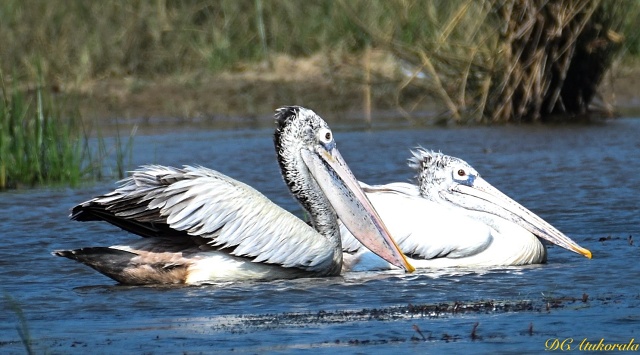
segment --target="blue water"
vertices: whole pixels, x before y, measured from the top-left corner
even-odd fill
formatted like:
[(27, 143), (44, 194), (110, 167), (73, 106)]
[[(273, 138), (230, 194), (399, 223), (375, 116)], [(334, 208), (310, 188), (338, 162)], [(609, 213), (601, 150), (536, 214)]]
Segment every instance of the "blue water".
[[(621, 119), (595, 125), (565, 126), (527, 126), (397, 129), (387, 127), (368, 129), (334, 126), (337, 145), (356, 176), (367, 183), (406, 181), (413, 176), (405, 164), (410, 148), (420, 145), (465, 159), (489, 182), (560, 229), (594, 254), (592, 261), (557, 247), (550, 247), (548, 264), (486, 270), (424, 271), (406, 276), (398, 272), (346, 274), (342, 277), (187, 287), (131, 287), (115, 285), (113, 281), (78, 263), (49, 255), (52, 250), (115, 244), (129, 239), (128, 234), (106, 224), (68, 221), (71, 206), (114, 188), (114, 179), (79, 188), (47, 188), (0, 193), (1, 228), (0, 253), (0, 353), (25, 353), (23, 339), (28, 339), (36, 353), (190, 353), (235, 352), (325, 353), (418, 352), (540, 353), (556, 338), (575, 349), (586, 338), (589, 342), (626, 343), (640, 336), (640, 262), (640, 218), (639, 119)], [(156, 163), (169, 165), (198, 164), (210, 167), (255, 187), (278, 204), (300, 215), (300, 209), (280, 179), (270, 129), (248, 130), (191, 130), (135, 137), (134, 164)], [(528, 308), (504, 312), (502, 308), (483, 307), (473, 311), (418, 313), (407, 312), (408, 305), (471, 304), (482, 301)], [(20, 336), (19, 329), (26, 329), (28, 335)], [(476, 337), (470, 335), (477, 322)]]

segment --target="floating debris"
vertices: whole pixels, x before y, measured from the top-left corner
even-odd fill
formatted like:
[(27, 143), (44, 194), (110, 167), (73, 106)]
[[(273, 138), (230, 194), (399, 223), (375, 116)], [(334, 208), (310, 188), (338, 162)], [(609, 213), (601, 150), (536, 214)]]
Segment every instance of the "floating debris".
[(419, 325), (414, 324), (412, 327), (422, 338), (425, 341), (427, 341), (427, 339), (421, 331), (419, 327), (417, 326)]
[(442, 338), (440, 339), (448, 343), (449, 342), (454, 342), (460, 339), (461, 338), (457, 335), (450, 335), (446, 333), (444, 333)]
[[(582, 304), (589, 302), (589, 308), (598, 303), (606, 304), (619, 302), (623, 295), (611, 294), (599, 296), (591, 296), (583, 292), (579, 297), (564, 296), (548, 296), (543, 294), (542, 300), (505, 300), (501, 301), (493, 300), (443, 302), (432, 304), (409, 304), (405, 306), (395, 306), (380, 308), (365, 308), (358, 310), (340, 310), (330, 311), (324, 310), (302, 313), (293, 312), (246, 315), (231, 315), (208, 318), (207, 323), (211, 325), (211, 330), (235, 333), (247, 333), (294, 327), (311, 327), (358, 322), (422, 320), (428, 322), (434, 319), (469, 315), (526, 312), (550, 313), (553, 309), (569, 307), (573, 304), (579, 307), (586, 307)], [(449, 331), (438, 334), (420, 328), (419, 323), (410, 322), (412, 333), (407, 333), (406, 337), (400, 336), (379, 339), (353, 338), (327, 340), (310, 346), (336, 345), (345, 346), (365, 346), (409, 342), (419, 343), (432, 342), (454, 342), (467, 340), (478, 341), (503, 337), (503, 335), (490, 334), (483, 336), (479, 334), (479, 322), (474, 322), (468, 337), (463, 334)], [(526, 329), (520, 332), (521, 335), (534, 336), (534, 325), (531, 321)], [(634, 299), (640, 299), (639, 293)]]
[(473, 341), (478, 340), (482, 340), (482, 337), (478, 336), (477, 333), (477, 329), (479, 325), (479, 322), (476, 322), (473, 327), (472, 330), (471, 334), (471, 338)]
[[(382, 321), (422, 318), (435, 319), (460, 314), (481, 314), (534, 311), (540, 311), (540, 306), (536, 309), (530, 300), (506, 301), (481, 301), (426, 304), (399, 306), (383, 308), (366, 308), (359, 310), (347, 310), (327, 311), (323, 310), (311, 313), (292, 313), (228, 316), (219, 317), (212, 328), (216, 330), (229, 330), (233, 332), (242, 332), (260, 329), (271, 329), (285, 326), (319, 324), (332, 324), (369, 321), (373, 320)], [(420, 334), (420, 329), (415, 325), (414, 330)], [(427, 338), (422, 334), (422, 338)]]
[(598, 238), (597, 240), (602, 243), (610, 241), (625, 241), (629, 244), (627, 245), (633, 246), (633, 239), (632, 235), (628, 235), (630, 236), (626, 237), (608, 235)]

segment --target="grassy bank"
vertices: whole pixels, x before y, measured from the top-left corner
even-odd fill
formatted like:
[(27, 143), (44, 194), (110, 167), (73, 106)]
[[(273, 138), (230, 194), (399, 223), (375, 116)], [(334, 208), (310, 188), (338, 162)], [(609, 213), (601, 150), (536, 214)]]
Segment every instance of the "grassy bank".
[[(132, 78), (133, 82), (114, 101), (116, 107), (120, 98), (144, 89), (147, 81), (208, 77), (222, 72), (241, 74), (250, 69), (263, 75), (272, 71), (279, 55), (300, 59), (319, 55), (326, 57), (320, 78), (350, 90), (369, 86), (370, 101), (376, 102), (378, 98), (389, 107), (394, 105), (407, 110), (425, 100), (435, 99), (454, 117), (464, 116), (473, 119), (491, 116), (507, 119), (515, 109), (502, 109), (504, 99), (515, 96), (501, 87), (514, 86), (513, 92), (530, 93), (528, 71), (544, 66), (544, 61), (531, 67), (529, 58), (515, 72), (511, 62), (520, 58), (514, 48), (506, 52), (501, 41), (510, 36), (515, 43), (534, 40), (529, 46), (557, 45), (560, 52), (564, 50), (563, 43), (576, 38), (560, 36), (553, 40), (553, 32), (570, 32), (581, 28), (581, 24), (540, 30), (536, 25), (528, 29), (526, 14), (543, 14), (540, 26), (591, 15), (596, 8), (601, 8), (602, 20), (595, 25), (596, 32), (586, 48), (596, 48), (597, 41), (612, 38), (623, 46), (610, 49), (632, 56), (640, 55), (640, 37), (635, 27), (639, 20), (640, 2), (632, 0), (608, 1), (501, 1), (491, 0), (417, 1), (319, 0), (303, 2), (280, 0), (156, 1), (9, 0), (0, 2), (0, 65), (11, 82), (21, 86), (35, 81), (40, 63), (42, 75), (53, 91), (94, 93), (100, 90), (86, 89), (90, 83)], [(371, 49), (386, 51), (393, 59), (393, 70), (376, 67), (368, 58)], [(291, 73), (278, 80), (302, 82), (308, 78)], [(273, 99), (299, 102), (293, 93), (286, 92)], [(189, 83), (179, 82), (181, 86), (200, 85), (199, 79), (189, 79)], [(549, 34), (549, 41), (535, 41), (539, 33)], [(512, 72), (520, 78), (501, 78), (500, 74)], [(559, 63), (552, 53), (547, 63)], [(500, 93), (487, 93), (487, 87)], [(514, 38), (524, 33), (524, 39)], [(526, 84), (516, 84), (521, 78)], [(248, 104), (240, 99), (240, 106)], [(489, 82), (487, 77), (498, 78)], [(229, 112), (206, 112), (212, 114)]]

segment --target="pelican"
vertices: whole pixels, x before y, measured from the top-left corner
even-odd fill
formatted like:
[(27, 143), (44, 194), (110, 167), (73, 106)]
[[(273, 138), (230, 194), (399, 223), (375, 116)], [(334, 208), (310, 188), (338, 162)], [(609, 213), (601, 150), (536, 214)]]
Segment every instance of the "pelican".
[(75, 206), (69, 218), (79, 221), (105, 221), (143, 237), (132, 244), (53, 251), (54, 255), (76, 260), (123, 284), (189, 284), (241, 280), (262, 280), (316, 276), (332, 276), (341, 273), (343, 257), (338, 221), (338, 217), (363, 245), (388, 262), (409, 272), (414, 270), (391, 237), (338, 151), (332, 132), (324, 121), (312, 111), (298, 106), (278, 108), (275, 115), (276, 127), (274, 141), (283, 178), (292, 193), (306, 210), (311, 218), (311, 226), (273, 203), (253, 188), (216, 171), (201, 167), (174, 168), (157, 165), (144, 166), (136, 170), (113, 191)]
[[(409, 161), (409, 166), (417, 171), (417, 185), (401, 182), (372, 186), (360, 183), (372, 203), (402, 250), (416, 268), (469, 267), (485, 267), (535, 264), (547, 262), (547, 250), (540, 240), (543, 239), (591, 259), (591, 252), (585, 249), (548, 223), (498, 190), (481, 177), (475, 169), (461, 159), (418, 148)], [(361, 248), (359, 243), (351, 236), (346, 228), (341, 227), (345, 254), (344, 270), (356, 271), (389, 269), (390, 265), (374, 255)]]

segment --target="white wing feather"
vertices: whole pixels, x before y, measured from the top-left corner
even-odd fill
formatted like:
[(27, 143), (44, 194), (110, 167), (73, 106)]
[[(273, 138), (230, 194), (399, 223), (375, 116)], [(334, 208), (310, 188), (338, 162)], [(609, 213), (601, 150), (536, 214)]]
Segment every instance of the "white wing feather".
[[(142, 167), (121, 182), (121, 186), (113, 192), (87, 202), (80, 206), (96, 204), (113, 213), (116, 219), (127, 219), (135, 223), (143, 223), (147, 226), (168, 225), (172, 230), (183, 232), (209, 240), (208, 244), (221, 249), (228, 248), (232, 255), (252, 258), (256, 262), (262, 262), (314, 271), (322, 270), (332, 259), (333, 248), (328, 240), (298, 218), (273, 203), (255, 189), (216, 171), (201, 167), (186, 166), (182, 169), (153, 165)], [(179, 238), (181, 233), (168, 234), (161, 236)]]
[[(456, 258), (466, 257), (482, 252), (490, 245), (493, 237), (491, 229), (484, 224), (446, 207), (420, 197), (417, 186), (407, 183), (394, 183), (385, 185), (371, 186), (361, 183), (368, 197), (403, 252), (408, 256), (415, 259)], [(344, 226), (340, 224), (344, 251), (352, 253), (359, 251), (362, 246), (349, 232)]]

